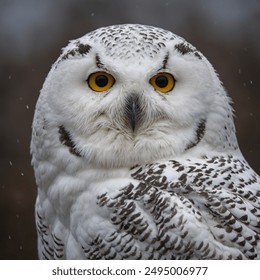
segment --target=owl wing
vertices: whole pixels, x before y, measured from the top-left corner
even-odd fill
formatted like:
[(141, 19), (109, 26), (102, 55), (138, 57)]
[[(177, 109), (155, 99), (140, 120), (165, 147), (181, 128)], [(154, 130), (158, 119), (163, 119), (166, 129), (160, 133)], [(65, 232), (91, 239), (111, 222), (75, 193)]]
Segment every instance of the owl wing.
[[(47, 207), (37, 202), (37, 225), (39, 240), (39, 253), (41, 258), (56, 258), (117, 259), (260, 259), (260, 183), (258, 175), (253, 172), (244, 160), (230, 156), (226, 157), (217, 157), (198, 160), (174, 161), (166, 161), (142, 166), (131, 170), (132, 179), (124, 180), (123, 186), (118, 188), (118, 182), (111, 179), (109, 183), (109, 188), (104, 181), (99, 194), (88, 193), (84, 194), (87, 199), (78, 200), (70, 215), (71, 222), (65, 226), (60, 217), (50, 213), (51, 206)], [(89, 205), (88, 211), (84, 210), (84, 205)]]
[[(98, 205), (110, 213), (110, 219), (116, 230), (108, 237), (99, 235), (99, 246), (105, 249), (108, 258), (119, 257), (123, 258), (168, 259), (260, 259), (260, 183), (258, 175), (254, 173), (244, 160), (230, 156), (225, 157), (221, 156), (197, 161), (188, 160), (181, 163), (176, 161), (169, 161), (147, 165), (136, 169), (132, 171), (132, 176), (136, 181), (123, 188), (113, 197), (106, 193), (98, 197)], [(90, 245), (87, 257), (92, 257), (92, 250)]]

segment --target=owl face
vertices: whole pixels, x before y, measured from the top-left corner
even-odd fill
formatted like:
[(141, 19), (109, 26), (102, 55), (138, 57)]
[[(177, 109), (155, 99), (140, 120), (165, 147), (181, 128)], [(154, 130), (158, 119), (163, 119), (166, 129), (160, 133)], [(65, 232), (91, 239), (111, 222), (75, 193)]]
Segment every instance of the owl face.
[[(90, 33), (79, 39), (71, 42), (54, 65), (45, 82), (41, 95), (41, 100), (48, 106), (44, 118), (49, 130), (53, 130), (55, 145), (62, 144), (66, 152), (71, 156), (80, 158), (91, 164), (107, 167), (117, 167), (132, 166), (162, 159), (185, 155), (187, 151), (198, 151), (198, 146), (203, 154), (203, 146), (209, 146), (213, 149), (224, 149), (224, 138), (232, 138), (233, 132), (228, 134), (226, 130), (233, 130), (232, 113), (229, 105), (229, 101), (213, 68), (203, 55), (183, 39), (167, 31), (157, 28), (138, 25), (122, 25), (102, 28)], [(228, 148), (234, 148), (234, 144), (230, 144)]]

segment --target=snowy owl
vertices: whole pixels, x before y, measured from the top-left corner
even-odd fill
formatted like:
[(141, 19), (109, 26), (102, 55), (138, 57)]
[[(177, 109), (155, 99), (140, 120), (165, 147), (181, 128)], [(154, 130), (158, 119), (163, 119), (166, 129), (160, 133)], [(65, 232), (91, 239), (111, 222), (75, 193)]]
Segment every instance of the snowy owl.
[(36, 222), (38, 237), (38, 253), (40, 259), (260, 259), (260, 179), (243, 158), (237, 143), (230, 101), (214, 69), (202, 53), (182, 38), (168, 31), (150, 26), (127, 24), (100, 28), (76, 40), (71, 41), (54, 64), (45, 81), (36, 106), (31, 144), (32, 164), (34, 168), (38, 192), (36, 203)]

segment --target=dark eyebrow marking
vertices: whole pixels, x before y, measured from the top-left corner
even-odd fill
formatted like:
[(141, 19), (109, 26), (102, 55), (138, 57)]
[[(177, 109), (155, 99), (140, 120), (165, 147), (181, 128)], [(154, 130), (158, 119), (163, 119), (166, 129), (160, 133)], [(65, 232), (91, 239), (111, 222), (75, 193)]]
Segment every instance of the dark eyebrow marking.
[(100, 58), (97, 54), (95, 58), (96, 60), (96, 65), (99, 69), (100, 68), (104, 69), (105, 67), (103, 63), (102, 63)]
[(164, 57), (162, 69), (166, 69), (166, 68), (168, 61), (169, 57), (169, 53)]

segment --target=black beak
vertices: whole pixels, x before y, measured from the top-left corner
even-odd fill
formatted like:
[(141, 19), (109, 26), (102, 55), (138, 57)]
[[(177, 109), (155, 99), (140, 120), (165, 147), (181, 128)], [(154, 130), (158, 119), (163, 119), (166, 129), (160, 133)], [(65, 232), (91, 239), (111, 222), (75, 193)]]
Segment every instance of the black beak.
[(132, 129), (134, 133), (139, 123), (141, 118), (142, 112), (141, 113), (140, 99), (137, 95), (133, 94), (129, 96), (126, 101), (125, 111), (127, 118), (127, 122), (129, 126), (129, 123)]

